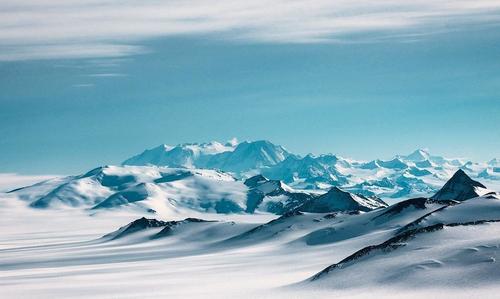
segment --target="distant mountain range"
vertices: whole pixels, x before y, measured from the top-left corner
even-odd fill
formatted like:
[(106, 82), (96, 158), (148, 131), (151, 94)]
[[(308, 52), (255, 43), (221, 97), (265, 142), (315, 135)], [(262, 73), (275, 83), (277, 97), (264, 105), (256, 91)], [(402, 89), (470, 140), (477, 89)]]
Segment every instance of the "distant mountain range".
[(268, 141), (253, 141), (255, 142), (230, 143), (222, 144), (218, 142), (204, 143), (199, 144), (195, 143), (183, 144), (175, 146), (161, 145), (130, 158), (121, 164), (125, 165), (144, 166), (151, 165), (172, 167), (177, 168), (182, 167), (187, 168), (216, 169), (237, 174), (242, 174), (254, 170), (269, 167), (280, 163), (292, 154), (282, 147), (274, 144)]
[(172, 167), (214, 169), (229, 173), (239, 179), (244, 179), (260, 173), (271, 180), (280, 180), (296, 189), (329, 189), (336, 186), (348, 191), (366, 196), (376, 196), (384, 198), (407, 198), (413, 196), (426, 196), (435, 192), (456, 170), (461, 169), (472, 177), (487, 180), (500, 181), (500, 162), (496, 159), (483, 163), (477, 163), (461, 159), (451, 159), (429, 154), (427, 150), (419, 149), (407, 155), (396, 155), (393, 159), (387, 160), (358, 161), (341, 157), (333, 154), (314, 155), (310, 154), (303, 157), (288, 151), (283, 147), (264, 140), (260, 141), (238, 143), (234, 142), (223, 144), (218, 142), (181, 144), (174, 146), (162, 145), (125, 160), (122, 165), (144, 166), (149, 165)]
[[(184, 162), (189, 161), (182, 169), (163, 166), (109, 166), (99, 167), (81, 175), (54, 179), (11, 191), (34, 208), (82, 208), (97, 212), (102, 210), (124, 208), (151, 213), (158, 213), (166, 217), (189, 213), (195, 211), (202, 213), (271, 213), (284, 215), (295, 211), (317, 213), (346, 212), (365, 212), (389, 206), (378, 195), (384, 193), (370, 190), (392, 190), (392, 195), (407, 196), (423, 190), (429, 193), (437, 190), (421, 178), (426, 178), (438, 185), (440, 181), (438, 174), (443, 176), (455, 166), (451, 166), (454, 162), (440, 157), (441, 172), (435, 171), (438, 167), (424, 169), (416, 167), (408, 158), (399, 157), (389, 161), (356, 162), (330, 155), (298, 157), (289, 153), (281, 147), (267, 142), (242, 143), (229, 150), (230, 145), (215, 144), (198, 146), (188, 145), (178, 146), (191, 155), (181, 155)], [(448, 182), (432, 196), (433, 200), (452, 200), (459, 201), (491, 193), (484, 185), (470, 178), (463, 169), (458, 169)], [(203, 155), (205, 163), (215, 163), (236, 169), (246, 169), (235, 177), (231, 173), (213, 169), (201, 169), (186, 167), (195, 165)], [(180, 150), (165, 146), (166, 154), (154, 161), (174, 161), (168, 153), (173, 150), (178, 154)], [(411, 155), (413, 160), (422, 158), (432, 163), (425, 152), (419, 151)], [(300, 189), (296, 186), (309, 186), (313, 180), (323, 189)], [(153, 157), (152, 150), (132, 159), (144, 161), (144, 156)], [(267, 175), (257, 174), (246, 179), (240, 178), (257, 171)], [(363, 176), (379, 178), (361, 181)], [(282, 179), (269, 179), (274, 175)], [(295, 186), (290, 186), (284, 182), (290, 182)], [(255, 164), (256, 168), (247, 168)], [(430, 173), (421, 175), (426, 170)]]

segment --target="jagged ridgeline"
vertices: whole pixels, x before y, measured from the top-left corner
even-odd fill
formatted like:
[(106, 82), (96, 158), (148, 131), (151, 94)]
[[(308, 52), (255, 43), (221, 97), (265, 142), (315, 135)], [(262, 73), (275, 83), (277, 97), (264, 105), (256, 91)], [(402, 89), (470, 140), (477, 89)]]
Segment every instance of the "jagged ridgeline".
[(485, 180), (500, 181), (500, 164), (496, 158), (483, 164), (461, 159), (451, 159), (431, 154), (426, 150), (419, 149), (407, 155), (396, 155), (393, 159), (387, 160), (358, 161), (332, 154), (298, 156), (279, 145), (264, 140), (252, 142), (233, 142), (224, 144), (216, 142), (196, 144), (180, 144), (176, 146), (161, 145), (125, 160), (122, 165), (144, 166), (149, 165), (189, 168), (215, 169), (230, 173), (237, 178), (248, 178), (259, 173), (272, 180), (279, 180), (296, 189), (328, 189), (335, 186), (351, 192), (371, 196), (401, 198), (421, 195), (426, 196), (437, 191), (456, 170), (462, 169), (473, 177)]
[[(486, 163), (476, 163), (432, 155), (424, 150), (418, 150), (408, 155), (399, 155), (390, 160), (376, 160), (364, 162), (343, 158), (332, 154), (299, 156), (290, 152), (283, 147), (267, 141), (248, 142), (182, 144), (175, 146), (162, 145), (125, 160), (122, 166), (109, 166), (99, 167), (81, 175), (55, 179), (12, 191), (35, 208), (64, 207), (81, 207), (97, 211), (122, 207), (130, 207), (154, 213), (173, 214), (191, 210), (216, 213), (254, 213), (265, 212), (284, 214), (297, 209), (308, 212), (328, 212), (352, 210), (367, 211), (387, 206), (383, 199), (392, 198), (427, 197), (437, 192), (450, 176), (456, 172), (455, 176), (432, 199), (449, 199), (459, 194), (458, 201), (475, 194), (473, 189), (459, 190), (455, 186), (470, 183), (469, 175), (487, 182), (500, 182), (500, 169), (497, 159)], [(476, 183), (473, 188), (485, 188), (481, 183)]]

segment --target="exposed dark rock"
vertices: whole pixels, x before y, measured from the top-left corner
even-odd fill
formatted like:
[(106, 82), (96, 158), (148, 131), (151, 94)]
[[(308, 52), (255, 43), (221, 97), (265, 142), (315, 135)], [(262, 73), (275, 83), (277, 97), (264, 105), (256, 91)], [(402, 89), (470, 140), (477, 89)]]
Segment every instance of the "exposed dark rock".
[[(363, 196), (358, 196), (342, 190), (337, 187), (333, 187), (326, 193), (320, 196), (312, 198), (301, 206), (298, 208), (302, 211), (316, 213), (326, 213), (340, 211), (369, 211), (379, 207), (384, 207), (388, 205), (379, 199), (374, 199)], [(366, 201), (366, 205), (360, 203), (359, 200)]]
[(431, 199), (440, 200), (454, 200), (463, 201), (472, 198), (477, 197), (480, 195), (476, 192), (476, 188), (487, 188), (479, 182), (472, 180), (463, 170), (459, 169), (452, 177), (436, 194), (431, 197)]
[(181, 225), (189, 223), (196, 223), (211, 222), (215, 222), (196, 218), (186, 218), (186, 219), (179, 221), (171, 221), (167, 222), (164, 228), (159, 232), (150, 238), (155, 239), (170, 236), (173, 232), (175, 228)]
[(112, 237), (112, 239), (117, 239), (134, 233), (145, 229), (152, 228), (167, 226), (169, 222), (167, 222), (155, 219), (150, 219), (143, 217), (136, 220), (121, 228), (114, 232), (104, 236), (105, 237)]

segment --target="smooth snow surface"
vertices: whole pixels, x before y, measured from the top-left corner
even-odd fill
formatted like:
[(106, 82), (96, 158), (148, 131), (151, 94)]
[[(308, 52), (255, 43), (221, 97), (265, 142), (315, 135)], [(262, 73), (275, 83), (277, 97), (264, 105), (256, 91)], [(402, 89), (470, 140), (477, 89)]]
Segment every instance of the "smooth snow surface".
[[(405, 201), (389, 207), (368, 212), (303, 213), (298, 211), (278, 217), (270, 214), (209, 214), (178, 213), (176, 219), (162, 218), (158, 221), (142, 219), (144, 213), (138, 210), (107, 210), (89, 216), (88, 211), (77, 209), (32, 209), (12, 194), (3, 194), (0, 203), (0, 287), (3, 298), (285, 298), (361, 298), (382, 296), (386, 298), (419, 298), (423, 296), (446, 298), (495, 298), (499, 291), (500, 221), (500, 200), (494, 196), (470, 199), (461, 203), (438, 202), (422, 198)], [(309, 279), (332, 264), (338, 263), (364, 248), (384, 243), (405, 232), (424, 228), (444, 223), (444, 228), (416, 234), (401, 240), (391, 249), (373, 249), (368, 254), (348, 262), (341, 268), (331, 270), (313, 282)], [(188, 217), (203, 217), (205, 221)]]

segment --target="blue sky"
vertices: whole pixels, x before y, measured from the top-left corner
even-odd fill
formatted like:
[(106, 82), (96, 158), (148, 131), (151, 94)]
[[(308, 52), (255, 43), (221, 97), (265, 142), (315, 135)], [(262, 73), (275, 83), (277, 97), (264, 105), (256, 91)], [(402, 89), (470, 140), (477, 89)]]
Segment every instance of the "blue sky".
[(224, 140), (236, 137), (241, 140), (268, 139), (301, 154), (330, 152), (359, 159), (386, 158), (423, 147), (437, 154), (483, 160), (500, 157), (500, 56), (499, 3), (495, 1), (423, 1), (418, 5), (403, 1), (384, 1), (375, 6), (368, 1), (339, 1), (335, 7), (326, 1), (277, 2), (269, 7), (264, 0), (247, 5), (242, 1), (221, 1), (216, 6), (204, 1), (122, 1), (120, 5), (111, 0), (3, 1), (0, 7), (0, 171), (33, 174), (57, 173), (66, 174), (77, 173), (98, 165), (118, 163), (131, 155), (161, 143), (172, 144), (197, 141)]

